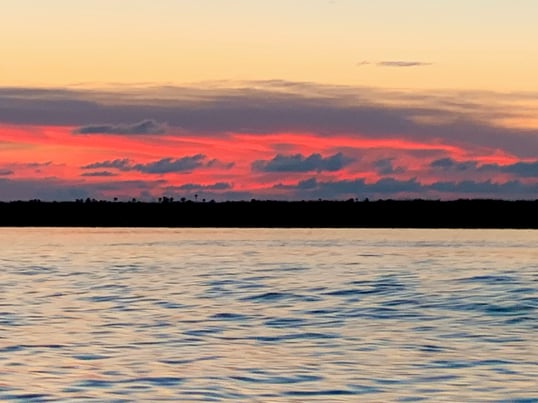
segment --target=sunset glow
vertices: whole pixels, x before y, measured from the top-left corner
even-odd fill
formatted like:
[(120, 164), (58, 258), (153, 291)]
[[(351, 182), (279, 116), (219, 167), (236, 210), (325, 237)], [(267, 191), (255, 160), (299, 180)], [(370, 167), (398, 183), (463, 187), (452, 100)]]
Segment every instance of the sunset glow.
[(28, 0), (4, 4), (0, 34), (9, 40), (0, 42), (0, 200), (34, 199), (69, 200), (79, 198), (156, 200), (163, 196), (223, 200), (262, 198), (278, 199), (417, 198), (538, 198), (538, 79), (538, 52), (536, 47), (538, 3), (533, 0), (513, 2), (476, 0), (443, 2), (385, 0), (377, 2), (342, 0), (331, 1), (313, 0), (258, 2), (242, 0), (215, 3), (208, 0), (158, 1), (134, 0), (130, 2), (95, 0), (80, 8), (65, 0), (52, 0), (41, 7)]

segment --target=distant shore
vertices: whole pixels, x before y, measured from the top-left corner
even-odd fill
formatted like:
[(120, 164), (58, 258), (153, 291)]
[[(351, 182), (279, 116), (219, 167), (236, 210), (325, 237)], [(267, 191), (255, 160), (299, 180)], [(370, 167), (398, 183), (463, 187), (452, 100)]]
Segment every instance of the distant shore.
[(442, 201), (424, 200), (399, 201), (395, 200), (365, 201), (259, 201), (217, 202), (169, 201), (156, 203), (142, 202), (121, 202), (81, 200), (74, 202), (17, 201), (0, 203), (0, 226), (34, 227), (239, 227), (322, 228), (493, 228), (538, 229), (538, 201), (472, 200)]

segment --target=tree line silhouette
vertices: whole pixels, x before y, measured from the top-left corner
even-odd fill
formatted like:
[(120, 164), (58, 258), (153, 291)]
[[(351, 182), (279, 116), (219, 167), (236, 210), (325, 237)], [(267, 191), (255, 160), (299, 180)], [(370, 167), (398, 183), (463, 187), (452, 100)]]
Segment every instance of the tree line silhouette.
[(507, 228), (538, 229), (538, 201), (477, 200), (438, 201), (434, 200), (394, 200), (360, 201), (353, 199), (346, 201), (277, 201), (263, 200), (215, 202), (200, 202), (183, 199), (161, 198), (159, 202), (119, 201), (100, 201), (93, 199), (80, 199), (73, 202), (43, 202), (38, 200), (5, 202), (0, 203), (0, 226), (103, 227), (251, 227), (360, 228)]

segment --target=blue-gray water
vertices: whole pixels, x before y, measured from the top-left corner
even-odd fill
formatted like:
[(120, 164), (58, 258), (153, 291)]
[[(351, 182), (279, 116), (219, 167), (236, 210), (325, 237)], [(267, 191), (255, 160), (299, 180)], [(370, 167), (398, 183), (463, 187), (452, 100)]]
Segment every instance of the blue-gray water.
[(0, 229), (0, 399), (28, 401), (239, 401), (254, 402), (419, 401), (538, 401), (538, 231), (431, 230), (135, 229), (10, 229)]

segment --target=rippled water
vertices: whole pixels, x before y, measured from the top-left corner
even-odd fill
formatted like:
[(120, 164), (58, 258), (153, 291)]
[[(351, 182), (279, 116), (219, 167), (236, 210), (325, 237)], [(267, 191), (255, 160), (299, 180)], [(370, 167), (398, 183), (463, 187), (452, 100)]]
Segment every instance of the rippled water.
[(5, 229), (0, 230), (0, 399), (30, 401), (80, 400), (130, 401), (134, 400), (291, 402), (320, 401), (538, 401), (538, 231), (429, 230), (151, 229)]

